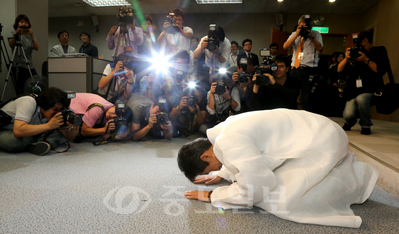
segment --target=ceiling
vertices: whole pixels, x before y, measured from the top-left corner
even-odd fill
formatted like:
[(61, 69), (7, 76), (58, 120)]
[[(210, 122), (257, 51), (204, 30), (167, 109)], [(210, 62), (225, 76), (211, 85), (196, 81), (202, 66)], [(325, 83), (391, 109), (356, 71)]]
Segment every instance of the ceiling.
[[(185, 13), (280, 13), (303, 14), (345, 14), (358, 15), (363, 13), (379, 2), (379, 0), (337, 0), (333, 4), (326, 0), (285, 0), (282, 2), (277, 2), (277, 0), (243, 0), (243, 4), (221, 4), (199, 5), (193, 0), (134, 0), (139, 2), (141, 10), (145, 14), (166, 14), (171, 10), (177, 7), (182, 8)], [(118, 7), (92, 7), (80, 0), (49, 0), (49, 17), (65, 17), (80, 16), (103, 15), (115, 15), (117, 11)]]

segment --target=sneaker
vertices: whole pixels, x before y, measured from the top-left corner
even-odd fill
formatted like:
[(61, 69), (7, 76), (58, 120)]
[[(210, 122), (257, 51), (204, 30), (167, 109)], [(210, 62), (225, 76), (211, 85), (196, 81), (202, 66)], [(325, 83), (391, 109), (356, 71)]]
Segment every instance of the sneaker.
[(342, 128), (344, 129), (342, 130), (349, 131), (351, 130), (351, 126), (349, 124), (345, 123)]
[(36, 142), (38, 143), (33, 143), (29, 146), (28, 151), (29, 153), (34, 154), (40, 156), (47, 154), (51, 149), (51, 145), (45, 142)]
[(371, 129), (369, 128), (362, 128), (361, 133), (363, 135), (370, 135), (371, 133)]

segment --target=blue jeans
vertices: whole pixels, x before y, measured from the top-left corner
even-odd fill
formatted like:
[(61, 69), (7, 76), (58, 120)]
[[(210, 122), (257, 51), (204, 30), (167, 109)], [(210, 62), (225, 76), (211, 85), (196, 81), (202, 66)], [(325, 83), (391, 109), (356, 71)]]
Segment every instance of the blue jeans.
[(371, 122), (370, 115), (370, 110), (372, 105), (373, 97), (373, 93), (364, 93), (357, 96), (357, 97), (346, 102), (345, 108), (343, 114), (343, 116), (347, 124), (351, 126), (355, 125), (357, 121), (356, 115), (356, 111), (358, 111), (360, 116), (360, 119), (359, 124), (360, 124), (362, 128), (369, 128), (374, 124)]

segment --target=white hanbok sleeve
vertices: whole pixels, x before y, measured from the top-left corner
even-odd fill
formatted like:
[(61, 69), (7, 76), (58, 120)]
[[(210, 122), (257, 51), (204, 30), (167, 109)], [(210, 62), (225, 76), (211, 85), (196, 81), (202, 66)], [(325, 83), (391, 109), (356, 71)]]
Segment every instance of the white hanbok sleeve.
[(229, 181), (230, 182), (234, 182), (236, 180), (234, 174), (228, 170), (225, 166), (222, 166), (221, 170), (217, 171), (213, 171), (211, 174), (211, 175), (215, 175), (223, 178), (224, 179)]
[(214, 190), (211, 196), (212, 206), (228, 209), (251, 207), (262, 201), (265, 196), (273, 189), (276, 184), (276, 179), (273, 172), (265, 163), (262, 155), (250, 137), (238, 133), (225, 135), (223, 133), (217, 137), (217, 139), (213, 149), (220, 150), (223, 156), (222, 162), (227, 169), (235, 175), (236, 182), (229, 186), (225, 186), (217, 188)]

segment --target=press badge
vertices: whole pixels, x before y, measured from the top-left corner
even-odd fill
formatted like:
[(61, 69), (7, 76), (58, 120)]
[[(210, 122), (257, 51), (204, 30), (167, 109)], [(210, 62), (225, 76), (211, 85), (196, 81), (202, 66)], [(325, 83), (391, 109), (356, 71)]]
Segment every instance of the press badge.
[(362, 86), (362, 81), (360, 77), (356, 80), (356, 86), (357, 88), (361, 88)]
[(303, 52), (299, 52), (301, 53), (298, 53), (298, 59), (301, 60), (303, 59)]

